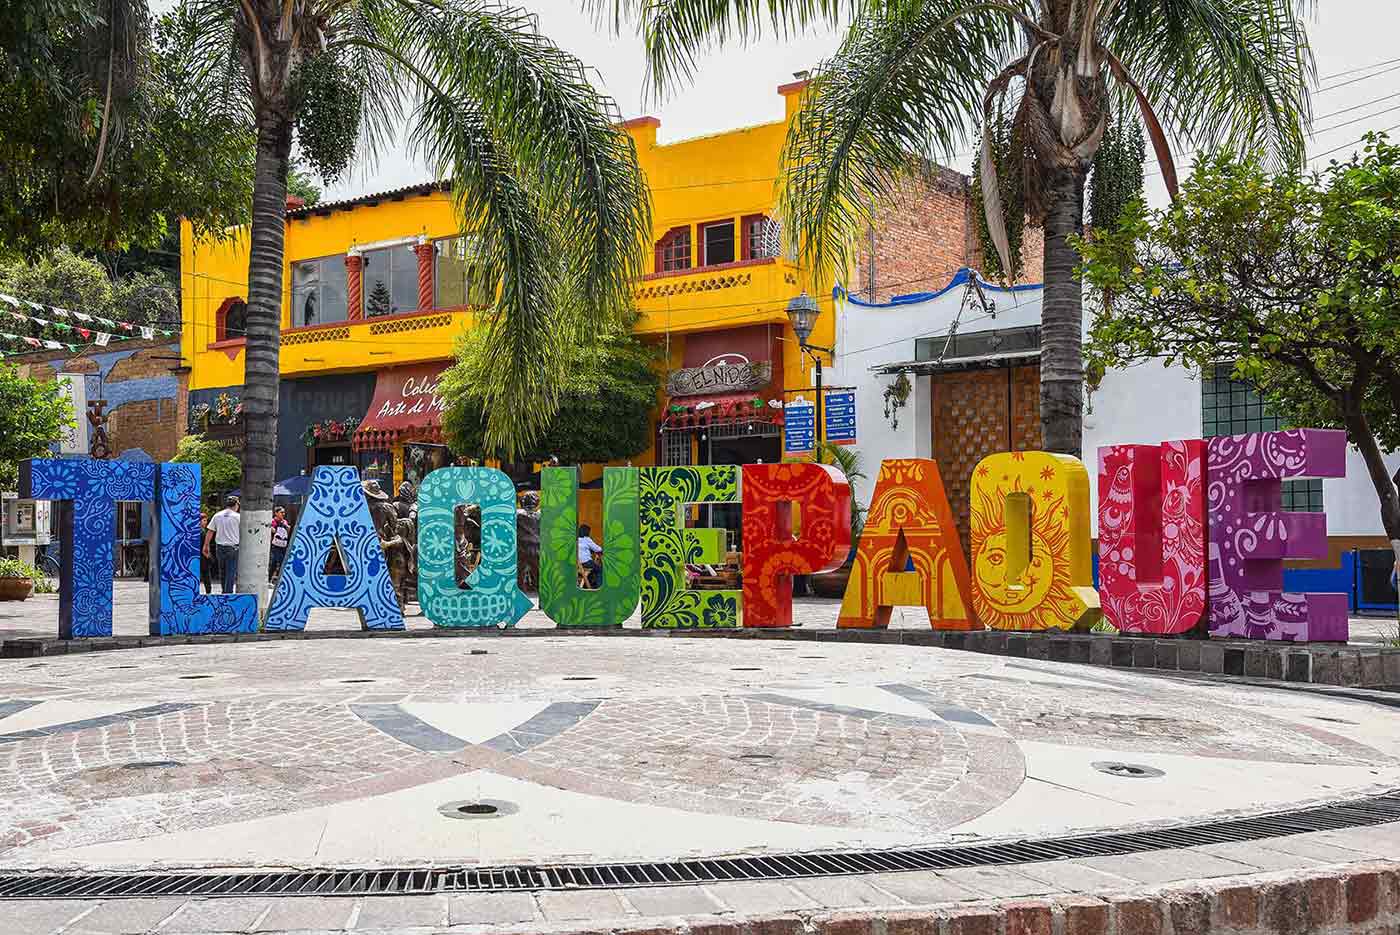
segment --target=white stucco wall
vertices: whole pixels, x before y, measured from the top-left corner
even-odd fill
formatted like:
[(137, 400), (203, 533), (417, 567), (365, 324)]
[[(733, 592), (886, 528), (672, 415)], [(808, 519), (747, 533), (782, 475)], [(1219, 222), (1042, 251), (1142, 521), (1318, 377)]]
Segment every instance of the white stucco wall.
[[(858, 446), (868, 478), (856, 484), (856, 497), (868, 505), (880, 461), (885, 458), (932, 456), (931, 377), (910, 377), (915, 386), (907, 406), (900, 411), (897, 430), (885, 419), (883, 391), (896, 377), (872, 373), (872, 367), (914, 359), (916, 338), (945, 335), (964, 302), (965, 286), (958, 286), (927, 300), (870, 306), (847, 300), (839, 306), (838, 354), (831, 370), (831, 384), (857, 386)], [(1202, 437), (1201, 380), (1193, 370), (1150, 362), (1107, 373), (1084, 418), (1084, 460), (1090, 477), (1091, 503), (1097, 503), (1097, 449), (1101, 446), (1130, 443), (1151, 444), (1166, 440)], [(1382, 536), (1376, 496), (1358, 452), (1348, 449), (1346, 478), (1324, 480), (1324, 499), (1330, 536)], [(995, 318), (986, 318), (975, 303), (963, 312), (958, 331), (967, 332), (1039, 324), (1043, 293), (1038, 289), (1012, 292), (983, 284), (987, 297), (996, 304)], [(1391, 474), (1400, 466), (1400, 453), (1386, 458)], [(1097, 535), (1095, 509), (1093, 527)]]

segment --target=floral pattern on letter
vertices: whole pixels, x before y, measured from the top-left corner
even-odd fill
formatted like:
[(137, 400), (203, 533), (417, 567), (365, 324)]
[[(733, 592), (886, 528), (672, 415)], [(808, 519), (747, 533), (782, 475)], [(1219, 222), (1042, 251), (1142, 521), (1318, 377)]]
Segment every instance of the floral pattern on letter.
[[(743, 598), (745, 627), (788, 627), (792, 625), (792, 575), (820, 573), (838, 568), (850, 550), (850, 487), (845, 475), (832, 466), (810, 463), (750, 464), (742, 467), (743, 541)], [(801, 538), (792, 538), (793, 504), (800, 508)]]
[(575, 467), (547, 467), (542, 470), (541, 513), (540, 608), (561, 627), (620, 627), (636, 608), (640, 592), (639, 561), (638, 468), (608, 467), (603, 469), (603, 529), (600, 543), (603, 547), (603, 569), (599, 589), (580, 589), (577, 582), (578, 472)]
[(1120, 631), (1167, 635), (1187, 632), (1197, 625), (1205, 613), (1206, 594), (1204, 472), (1206, 447), (1201, 440), (1181, 440), (1152, 445), (1128, 445), (1099, 448), (1099, 591), (1105, 618)]
[(697, 591), (686, 588), (685, 569), (686, 563), (712, 563), (722, 560), (720, 537), (715, 530), (688, 530), (682, 525), (682, 508), (688, 504), (736, 502), (739, 498), (738, 467), (729, 464), (708, 466), (640, 468), (641, 562), (642, 626), (659, 628), (738, 627), (743, 592), (731, 590)]
[(1339, 593), (1283, 593), (1283, 559), (1327, 556), (1326, 514), (1279, 511), (1283, 479), (1341, 477), (1345, 475), (1345, 432), (1334, 430), (1298, 429), (1212, 438), (1208, 440), (1207, 475), (1209, 542), (1208, 550), (1210, 631), (1212, 635), (1290, 641), (1347, 640), (1349, 596)]

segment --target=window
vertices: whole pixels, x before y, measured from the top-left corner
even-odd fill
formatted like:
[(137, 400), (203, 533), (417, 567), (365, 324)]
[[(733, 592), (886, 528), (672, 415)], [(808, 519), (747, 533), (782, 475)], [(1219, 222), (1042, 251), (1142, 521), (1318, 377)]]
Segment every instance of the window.
[(364, 266), (363, 281), (365, 317), (376, 317), (418, 310), (417, 258), (411, 243), (363, 252)]
[(216, 340), (221, 341), (246, 337), (247, 306), (245, 301), (238, 297), (230, 297), (223, 302), (216, 314)]
[[(1272, 431), (1284, 428), (1282, 421), (1270, 411), (1266, 401), (1248, 384), (1231, 379), (1232, 364), (1217, 364), (1213, 370), (1207, 370), (1202, 380), (1203, 437), (1220, 436)], [(1284, 482), (1282, 493), (1282, 510), (1301, 512), (1323, 512), (1323, 482), (1320, 478)]]
[(347, 316), (347, 279), (344, 254), (313, 260), (299, 261), (292, 264), (292, 327), (298, 327), (345, 320)]
[(691, 464), (691, 436), (689, 432), (679, 431), (663, 432), (663, 466), (685, 466)]
[(709, 266), (734, 262), (736, 257), (735, 226), (732, 220), (700, 225), (701, 249), (701, 266)]
[(657, 244), (655, 268), (657, 272), (683, 270), (691, 268), (691, 235), (689, 227), (678, 227), (670, 230)]
[(763, 214), (744, 216), (742, 223), (742, 259), (747, 260), (778, 257), (780, 250), (779, 228), (776, 222)]
[(486, 306), (493, 303), (495, 296), (495, 283), (486, 279), (484, 270), (477, 261), (481, 248), (478, 238), (467, 236), (439, 240), (435, 242), (434, 308), (448, 308), (462, 306)]

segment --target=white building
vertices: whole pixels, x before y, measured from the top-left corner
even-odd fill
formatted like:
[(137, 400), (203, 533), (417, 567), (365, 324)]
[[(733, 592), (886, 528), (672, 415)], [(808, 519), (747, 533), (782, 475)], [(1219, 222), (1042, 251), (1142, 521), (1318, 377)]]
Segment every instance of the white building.
[[(978, 460), (997, 451), (1039, 449), (1039, 342), (1043, 289), (1039, 284), (1002, 289), (963, 269), (941, 291), (897, 297), (879, 305), (846, 296), (839, 315), (837, 353), (829, 383), (857, 386), (858, 444), (868, 478), (855, 485), (857, 498), (868, 505), (880, 459), (903, 457), (936, 458), (965, 537), (968, 481)], [(1189, 369), (1146, 363), (1108, 373), (1087, 401), (1084, 422), (1084, 457), (1096, 512), (1098, 447), (1129, 443), (1143, 444), (1277, 428), (1257, 393), (1228, 379), (1228, 367), (1207, 379)], [(1387, 543), (1381, 526), (1375, 493), (1358, 452), (1348, 449), (1347, 477), (1295, 483), (1286, 493), (1285, 508), (1325, 510), (1332, 548), (1331, 571), (1315, 570), (1316, 581), (1296, 584), (1322, 590), (1342, 590), (1342, 575), (1356, 582), (1360, 575), (1354, 550), (1378, 550), (1377, 557), (1365, 556), (1360, 568), (1375, 562), (1379, 570), (1365, 577), (1380, 577), (1386, 596), (1369, 586), (1356, 592), (1395, 601), (1388, 587)], [(909, 390), (903, 407), (887, 392), (904, 384)], [(1387, 461), (1390, 471), (1400, 468), (1400, 455), (1392, 454)]]

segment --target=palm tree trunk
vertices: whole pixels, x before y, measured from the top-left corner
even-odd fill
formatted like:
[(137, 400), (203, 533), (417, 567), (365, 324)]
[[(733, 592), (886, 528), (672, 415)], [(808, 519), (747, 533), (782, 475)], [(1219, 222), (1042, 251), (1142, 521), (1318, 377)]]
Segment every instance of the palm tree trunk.
[(1068, 241), (1069, 234), (1082, 234), (1085, 173), (1066, 169), (1053, 170), (1047, 182), (1048, 209), (1044, 226), (1044, 295), (1042, 317), (1041, 370), (1041, 399), (1042, 448), (1047, 451), (1080, 457), (1082, 452), (1083, 362), (1082, 358), (1083, 300), (1081, 283), (1075, 273), (1079, 257)]
[(287, 181), (293, 128), (285, 108), (262, 104), (259, 108), (252, 223), (250, 241), (243, 410), (246, 433), (243, 461), (241, 531), (237, 591), (258, 595), (260, 613), (266, 609), (271, 517), (275, 468)]

